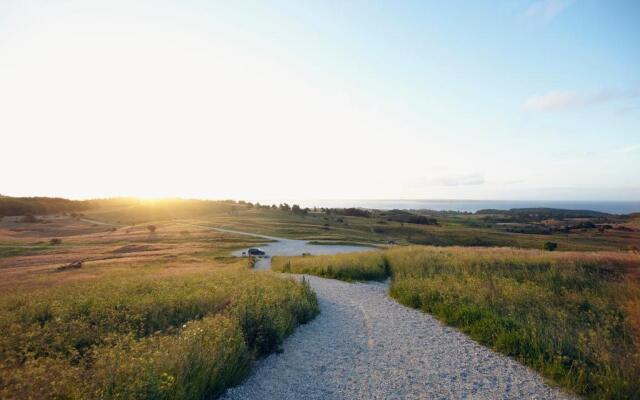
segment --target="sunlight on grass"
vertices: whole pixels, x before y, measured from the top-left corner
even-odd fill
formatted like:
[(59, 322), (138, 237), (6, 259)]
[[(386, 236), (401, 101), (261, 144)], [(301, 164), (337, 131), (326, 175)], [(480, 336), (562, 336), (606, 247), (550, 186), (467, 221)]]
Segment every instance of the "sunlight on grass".
[(22, 292), (6, 293), (0, 296), (0, 330), (4, 333), (0, 339), (0, 398), (98, 398), (177, 399), (208, 398), (220, 394), (226, 387), (238, 383), (246, 374), (253, 359), (275, 350), (297, 325), (309, 321), (319, 312), (316, 297), (308, 285), (239, 267), (224, 267), (168, 277), (158, 276), (157, 271), (128, 271), (113, 273), (101, 279)]
[(390, 249), (383, 253), (353, 254), (311, 257), (282, 257), (275, 260), (276, 270), (283, 272), (304, 273), (346, 280), (384, 279), (387, 272), (392, 277), (390, 295), (402, 304), (428, 312), (449, 325), (455, 326), (479, 342), (529, 365), (563, 386), (591, 398), (637, 398), (640, 394), (640, 259), (634, 254), (607, 252), (593, 253), (549, 252), (503, 248), (442, 248), (413, 246)]

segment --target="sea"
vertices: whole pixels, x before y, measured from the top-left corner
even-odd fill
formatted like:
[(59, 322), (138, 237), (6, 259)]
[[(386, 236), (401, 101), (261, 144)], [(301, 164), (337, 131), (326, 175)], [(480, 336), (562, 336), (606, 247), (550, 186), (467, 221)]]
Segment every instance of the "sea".
[(508, 210), (514, 208), (538, 208), (542, 207), (549, 208), (596, 211), (614, 214), (624, 214), (640, 212), (640, 201), (569, 201), (515, 200), (433, 200), (423, 199), (407, 200), (403, 199), (399, 200), (390, 199), (376, 200), (371, 199), (349, 200), (329, 199), (327, 200), (299, 200), (261, 201), (262, 204), (277, 204), (285, 202), (289, 204), (297, 204), (303, 207), (346, 208), (350, 207), (387, 210), (392, 209), (425, 209), (441, 211), (475, 212), (482, 209), (489, 209)]

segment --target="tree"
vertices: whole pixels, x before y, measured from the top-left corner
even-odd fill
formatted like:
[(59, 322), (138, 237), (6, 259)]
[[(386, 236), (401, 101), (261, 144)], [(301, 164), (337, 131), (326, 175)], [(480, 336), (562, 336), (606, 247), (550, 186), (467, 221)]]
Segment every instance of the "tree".
[(291, 209), (291, 211), (295, 214), (299, 214), (306, 215), (308, 212), (308, 208), (302, 209), (299, 205), (295, 204), (294, 204)]
[(549, 251), (553, 251), (557, 249), (558, 245), (557, 243), (553, 242), (546, 242), (544, 245), (544, 249)]

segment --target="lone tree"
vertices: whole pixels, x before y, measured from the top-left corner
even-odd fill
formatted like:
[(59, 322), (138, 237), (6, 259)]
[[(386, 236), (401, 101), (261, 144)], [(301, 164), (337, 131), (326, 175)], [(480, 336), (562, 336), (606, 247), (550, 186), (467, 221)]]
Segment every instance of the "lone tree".
[(557, 249), (558, 244), (554, 242), (546, 242), (544, 245), (544, 249), (549, 251), (553, 251)]
[(151, 233), (155, 233), (155, 232), (157, 228), (155, 225), (148, 225), (147, 228), (150, 232)]

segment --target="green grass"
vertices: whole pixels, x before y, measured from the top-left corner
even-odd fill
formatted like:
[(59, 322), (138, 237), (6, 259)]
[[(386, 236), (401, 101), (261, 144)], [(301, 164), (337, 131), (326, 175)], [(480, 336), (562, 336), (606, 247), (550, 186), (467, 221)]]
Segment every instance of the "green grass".
[(635, 247), (640, 236), (638, 232), (628, 233), (611, 230), (601, 233), (594, 229), (585, 232), (575, 231), (571, 233), (531, 234), (509, 232), (483, 220), (478, 215), (442, 214), (437, 215), (439, 225), (423, 225), (388, 221), (381, 217), (353, 217), (321, 213), (297, 214), (276, 210), (259, 209), (226, 203), (194, 204), (167, 200), (154, 203), (138, 203), (130, 207), (100, 207), (86, 212), (88, 218), (127, 225), (134, 223), (140, 224), (151, 222), (180, 220), (197, 224), (210, 224), (214, 226), (268, 235), (298, 239), (331, 242), (352, 242), (384, 244), (393, 241), (399, 244), (413, 244), (443, 246), (505, 246), (540, 249), (549, 241), (558, 243), (560, 251), (626, 250)]
[[(562, 386), (590, 398), (630, 399), (640, 397), (640, 256), (624, 253), (571, 253), (499, 248), (442, 248), (415, 246), (390, 249), (383, 253), (309, 257), (277, 258), (278, 271), (313, 274), (347, 280), (365, 280), (374, 271), (377, 280), (385, 270), (393, 278), (389, 294), (402, 304), (430, 313), (449, 325), (456, 327), (477, 341), (532, 367)], [(343, 266), (349, 273), (341, 274), (335, 266)]]
[(273, 257), (271, 269), (275, 271), (317, 275), (324, 277), (350, 281), (378, 280), (379, 281), (386, 279), (388, 275), (386, 260), (380, 252), (369, 252), (365, 253), (353, 253), (336, 255), (324, 256)]
[(30, 255), (39, 253), (53, 247), (46, 245), (10, 245), (12, 244), (4, 245), (0, 244), (0, 258), (11, 257), (23, 255)]
[(308, 244), (317, 245), (327, 245), (348, 246), (354, 246), (371, 247), (372, 245), (370, 244), (357, 242), (345, 241), (335, 241), (327, 240), (329, 241), (319, 240), (313, 240), (308, 242), (310, 243)]
[(5, 293), (0, 296), (0, 398), (135, 399), (187, 399), (215, 397), (229, 386), (238, 383), (246, 374), (254, 359), (276, 350), (283, 340), (297, 325), (311, 320), (319, 311), (316, 297), (307, 284), (277, 277), (272, 274), (254, 272), (242, 267), (228, 266), (164, 277), (160, 266), (109, 274), (97, 280)]

